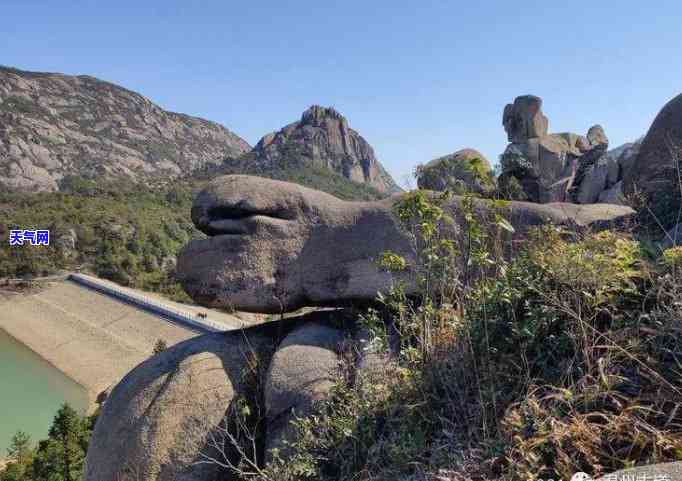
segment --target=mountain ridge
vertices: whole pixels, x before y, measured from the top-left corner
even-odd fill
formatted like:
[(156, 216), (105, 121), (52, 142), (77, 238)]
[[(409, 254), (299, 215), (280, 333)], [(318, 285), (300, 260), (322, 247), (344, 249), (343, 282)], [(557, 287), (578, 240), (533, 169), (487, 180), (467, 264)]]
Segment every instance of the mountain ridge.
[(245, 173), (301, 183), (349, 199), (378, 198), (402, 190), (376, 158), (373, 148), (358, 132), (350, 128), (347, 119), (333, 108), (314, 105), (307, 109), (298, 120), (262, 137), (255, 147), (219, 123), (182, 113), (167, 111), (140, 93), (90, 75), (71, 75), (54, 72), (36, 72), (0, 65), (0, 186), (6, 190), (29, 192), (60, 191), (83, 179), (99, 181), (131, 181), (145, 185), (165, 184), (174, 179), (213, 176), (223, 173)]
[(87, 75), (68, 75), (59, 73), (27, 71), (0, 65), (0, 185), (13, 190), (52, 191), (59, 190), (59, 181), (71, 175), (95, 178), (127, 177), (139, 181), (162, 178), (167, 179), (184, 175), (210, 164), (219, 164), (227, 157), (236, 157), (250, 150), (251, 146), (243, 139), (219, 123), (181, 113), (166, 111), (143, 95), (116, 84)]

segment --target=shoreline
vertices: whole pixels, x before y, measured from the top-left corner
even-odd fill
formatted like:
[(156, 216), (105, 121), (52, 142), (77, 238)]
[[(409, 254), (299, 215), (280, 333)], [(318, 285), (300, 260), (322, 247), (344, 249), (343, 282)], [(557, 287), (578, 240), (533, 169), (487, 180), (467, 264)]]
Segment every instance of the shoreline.
[(161, 339), (169, 346), (196, 336), (197, 332), (154, 315), (100, 293), (67, 280), (52, 282), (39, 290), (0, 296), (0, 328), (9, 336), (29, 349), (43, 360), (83, 388), (88, 401), (88, 414), (96, 408), (98, 396), (117, 382), (132, 369), (152, 355), (155, 344)]
[[(39, 358), (61, 373), (80, 387), (86, 395), (88, 399), (88, 404), (87, 415), (91, 414), (97, 406), (96, 399), (99, 393), (93, 395), (91, 389), (81, 383), (74, 374), (63, 369), (51, 361), (50, 359), (39, 352), (30, 345), (30, 341), (26, 341), (18, 337), (12, 332), (11, 332), (1, 325), (0, 326), (0, 330), (20, 344), (28, 349), (32, 352)], [(0, 456), (0, 463), (4, 459)]]

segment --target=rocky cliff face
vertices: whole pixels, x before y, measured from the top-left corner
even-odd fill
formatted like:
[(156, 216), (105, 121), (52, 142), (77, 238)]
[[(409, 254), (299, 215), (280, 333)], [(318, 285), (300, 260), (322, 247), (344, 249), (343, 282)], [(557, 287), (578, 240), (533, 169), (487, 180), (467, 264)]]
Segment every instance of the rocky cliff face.
[(382, 193), (393, 193), (401, 190), (377, 159), (371, 146), (361, 135), (349, 127), (348, 120), (334, 109), (317, 106), (312, 106), (302, 114), (301, 120), (286, 126), (277, 132), (270, 133), (261, 139), (251, 153), (249, 161), (263, 171), (291, 168), (312, 167), (328, 169), (354, 182), (368, 185)]
[(218, 124), (191, 116), (165, 111), (141, 95), (118, 86), (92, 77), (29, 72), (0, 66), (0, 186), (12, 189), (34, 191), (57, 190), (61, 179), (69, 175), (100, 178), (125, 176), (138, 181), (174, 177), (242, 154), (251, 148), (247, 142)]

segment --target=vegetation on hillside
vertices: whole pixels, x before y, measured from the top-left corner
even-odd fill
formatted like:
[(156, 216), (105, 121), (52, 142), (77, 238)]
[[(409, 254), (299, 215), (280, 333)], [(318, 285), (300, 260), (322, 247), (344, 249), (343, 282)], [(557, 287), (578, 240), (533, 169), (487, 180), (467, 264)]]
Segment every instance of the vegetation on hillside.
[(38, 442), (37, 446), (33, 445), (29, 436), (21, 431), (15, 434), (7, 453), (8, 463), (4, 470), (0, 470), (0, 481), (81, 481), (83, 474), (84, 462), (91, 433), (97, 416), (81, 417), (69, 404), (64, 404), (56, 414), (49, 431), (48, 438)]
[(278, 161), (276, 165), (266, 167), (257, 163), (253, 154), (246, 154), (238, 159), (227, 159), (223, 165), (204, 174), (212, 177), (218, 174), (242, 174), (253, 175), (297, 183), (307, 187), (323, 191), (345, 200), (374, 200), (387, 196), (368, 185), (352, 181), (326, 167), (305, 161), (306, 156), (297, 150), (295, 146), (288, 145), (284, 151), (283, 158)]
[[(77, 178), (68, 178), (63, 181), (63, 192), (34, 194), (0, 193), (0, 236), (5, 244), (0, 251), (0, 277), (33, 277), (49, 275), (60, 270), (84, 269), (124, 285), (163, 292), (180, 300), (188, 298), (168, 275), (173, 271), (175, 257), (181, 247), (191, 239), (202, 235), (193, 226), (189, 217), (193, 185), (189, 182), (155, 188), (122, 182), (103, 183)], [(50, 246), (8, 246), (9, 231), (14, 229), (50, 229)]]

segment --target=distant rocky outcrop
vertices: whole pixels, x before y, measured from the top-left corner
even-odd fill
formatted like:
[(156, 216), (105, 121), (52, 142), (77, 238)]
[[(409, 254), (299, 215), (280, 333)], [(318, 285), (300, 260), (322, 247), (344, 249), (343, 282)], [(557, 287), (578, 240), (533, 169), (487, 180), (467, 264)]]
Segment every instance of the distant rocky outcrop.
[(646, 198), (650, 211), (656, 218), (656, 224), (660, 224), (667, 228), (671, 227), (677, 223), (680, 206), (680, 162), (682, 162), (682, 94), (674, 98), (664, 106), (655, 119), (643, 140), (631, 168), (624, 175), (623, 188), (626, 194), (643, 194)]
[(172, 178), (242, 154), (251, 148), (248, 143), (219, 124), (191, 116), (165, 111), (141, 95), (113, 84), (88, 76), (73, 76), (54, 73), (40, 73), (0, 67), (0, 188), (33, 191), (56, 191), (62, 178), (72, 175), (101, 179), (122, 177), (140, 181)]
[(607, 152), (600, 160), (598, 166), (591, 171), (592, 175), (590, 179), (592, 188), (592, 194), (589, 198), (594, 198), (593, 192), (600, 191), (595, 201), (600, 203), (621, 204), (625, 203), (625, 199), (623, 191), (623, 180), (626, 174), (632, 167), (639, 150), (642, 138), (635, 141), (624, 144)]
[(542, 99), (532, 95), (524, 95), (516, 98), (513, 104), (508, 104), (504, 109), (502, 122), (510, 143), (501, 157), (502, 172), (499, 181), (503, 189), (513, 182), (518, 182), (522, 194), (521, 198), (540, 203), (559, 202), (592, 203), (596, 201), (606, 184), (606, 179), (598, 167), (608, 147), (608, 139), (602, 127), (598, 125), (591, 127), (585, 136), (572, 133), (548, 134), (549, 121), (542, 111)]
[(465, 148), (451, 154), (437, 158), (424, 165), (417, 168), (417, 182), (420, 189), (442, 191), (448, 189), (456, 193), (472, 192), (484, 195), (494, 190), (495, 183), (491, 166), (487, 158), (475, 149)]
[(349, 127), (349, 121), (335, 109), (313, 105), (302, 114), (301, 119), (263, 137), (257, 144), (251, 153), (242, 160), (242, 164), (247, 164), (239, 171), (247, 173), (272, 172), (278, 170), (309, 168), (323, 169), (341, 176), (353, 182), (366, 185), (386, 194), (397, 192), (401, 190), (376, 158), (373, 148), (359, 133)]

